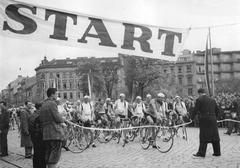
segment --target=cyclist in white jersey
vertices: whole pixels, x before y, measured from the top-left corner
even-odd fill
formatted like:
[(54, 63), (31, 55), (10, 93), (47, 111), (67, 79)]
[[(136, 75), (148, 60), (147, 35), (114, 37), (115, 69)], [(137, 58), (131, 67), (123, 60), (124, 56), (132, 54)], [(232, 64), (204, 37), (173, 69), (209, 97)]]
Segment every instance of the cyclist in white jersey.
[[(83, 125), (86, 127), (91, 127), (92, 122), (93, 122), (94, 117), (94, 113), (90, 100), (90, 98), (87, 94), (86, 97), (85, 95), (82, 103), (81, 106), (81, 118), (83, 122)], [(92, 142), (92, 147), (96, 147), (97, 146), (93, 143), (95, 142)], [(86, 132), (87, 134), (87, 131), (91, 131), (90, 130), (86, 130)], [(94, 134), (90, 134), (91, 136)], [(93, 139), (93, 138), (94, 137), (90, 138)]]
[[(125, 121), (124, 120), (125, 119), (128, 117), (128, 103), (125, 99), (125, 94), (121, 93), (120, 96), (120, 98), (115, 102), (114, 107), (116, 118), (116, 127), (119, 128), (120, 126), (120, 120), (123, 119), (123, 126), (123, 127), (127, 127), (127, 122)], [(123, 131), (123, 137), (126, 144), (128, 142), (126, 134), (127, 134), (127, 130), (123, 130), (122, 133)]]
[[(144, 114), (146, 110), (145, 105), (143, 102), (141, 97), (139, 96), (137, 96), (136, 98), (136, 102), (133, 104), (133, 115), (137, 117), (137, 119), (133, 121), (134, 123), (134, 125), (136, 125), (140, 123), (144, 117)], [(142, 138), (143, 129), (140, 129), (140, 138)]]

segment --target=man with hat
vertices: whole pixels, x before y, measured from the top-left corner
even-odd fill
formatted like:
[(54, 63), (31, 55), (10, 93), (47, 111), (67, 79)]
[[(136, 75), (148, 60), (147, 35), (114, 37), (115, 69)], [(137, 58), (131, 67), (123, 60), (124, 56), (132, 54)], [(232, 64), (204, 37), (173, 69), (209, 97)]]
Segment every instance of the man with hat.
[[(168, 110), (168, 106), (166, 102), (165, 101), (165, 95), (162, 93), (158, 93), (157, 98), (150, 101), (149, 107), (146, 111), (146, 115), (145, 116), (150, 125), (157, 124), (161, 121), (166, 117), (166, 113)], [(152, 128), (152, 139), (154, 140), (153, 147), (154, 148), (156, 148), (156, 143), (154, 139), (155, 135), (155, 128)]]
[[(127, 123), (124, 119), (128, 117), (128, 103), (125, 99), (125, 94), (121, 93), (118, 100), (117, 99), (114, 105), (114, 108), (117, 122), (116, 127), (119, 128), (120, 126), (120, 120), (123, 119), (123, 125), (125, 127), (127, 127)], [(128, 143), (127, 136), (126, 137), (127, 131), (125, 130), (123, 130), (123, 136), (124, 140), (123, 138), (124, 143)]]
[[(84, 127), (91, 127), (92, 124), (95, 117), (94, 112), (94, 110), (91, 104), (90, 100), (90, 96), (86, 95), (85, 94), (83, 101), (81, 105), (80, 114), (81, 112), (81, 118), (83, 122)], [(92, 145), (92, 147), (96, 147), (95, 143), (92, 141), (94, 140), (93, 137), (93, 133), (91, 133), (91, 130), (88, 130), (86, 129), (84, 130), (86, 134), (90, 134), (91, 138), (91, 142), (90, 142)]]
[[(139, 125), (139, 124), (142, 120), (144, 118), (144, 114), (146, 110), (145, 105), (142, 101), (142, 100), (141, 96), (137, 96), (136, 99), (136, 101), (133, 105), (133, 114), (136, 119), (134, 120), (133, 121), (133, 122), (135, 126)], [(140, 129), (140, 138), (144, 137), (142, 136), (143, 132), (143, 129)]]
[(219, 156), (221, 155), (220, 148), (220, 141), (218, 129), (217, 124), (217, 116), (219, 112), (216, 101), (212, 98), (206, 95), (205, 90), (201, 88), (201, 89), (198, 90), (199, 97), (196, 101), (196, 104), (193, 112), (191, 118), (193, 120), (198, 112), (199, 112), (199, 116), (200, 136), (200, 143), (199, 148), (197, 153), (193, 155), (195, 159), (196, 158), (204, 158), (206, 153), (207, 145), (208, 143), (212, 143), (213, 147), (213, 156)]
[(1, 154), (0, 155), (1, 157), (8, 156), (8, 151), (7, 136), (9, 128), (9, 124), (10, 118), (9, 112), (7, 110), (6, 106), (6, 102), (2, 101), (0, 103), (0, 150)]

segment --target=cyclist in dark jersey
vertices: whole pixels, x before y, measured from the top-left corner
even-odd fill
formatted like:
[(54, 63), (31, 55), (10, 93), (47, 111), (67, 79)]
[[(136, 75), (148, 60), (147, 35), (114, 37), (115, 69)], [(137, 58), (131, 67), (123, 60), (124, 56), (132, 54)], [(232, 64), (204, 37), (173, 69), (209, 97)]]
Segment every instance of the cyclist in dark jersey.
[[(165, 117), (166, 117), (167, 105), (167, 103), (163, 100), (165, 99), (165, 95), (163, 93), (159, 93), (156, 99), (152, 99), (149, 104), (148, 109), (146, 111), (145, 116), (147, 121), (152, 125), (157, 124)], [(152, 138), (156, 137), (155, 136), (155, 129), (153, 126), (152, 131)], [(156, 148), (156, 143), (154, 140), (153, 144), (153, 148)]]

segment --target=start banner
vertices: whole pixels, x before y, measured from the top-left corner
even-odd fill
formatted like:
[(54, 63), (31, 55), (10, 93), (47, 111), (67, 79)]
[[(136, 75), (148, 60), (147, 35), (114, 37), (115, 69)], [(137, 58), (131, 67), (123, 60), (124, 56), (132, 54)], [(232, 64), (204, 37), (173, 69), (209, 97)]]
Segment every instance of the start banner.
[(176, 61), (179, 54), (190, 29), (166, 28), (162, 27), (138, 24), (95, 17), (88, 16), (81, 14), (44, 7), (37, 5), (24, 3), (22, 2), (10, 0), (0, 0), (0, 35), (13, 38), (18, 38), (28, 40), (40, 41), (46, 43), (53, 43), (57, 44), (103, 51), (148, 57), (172, 61)]

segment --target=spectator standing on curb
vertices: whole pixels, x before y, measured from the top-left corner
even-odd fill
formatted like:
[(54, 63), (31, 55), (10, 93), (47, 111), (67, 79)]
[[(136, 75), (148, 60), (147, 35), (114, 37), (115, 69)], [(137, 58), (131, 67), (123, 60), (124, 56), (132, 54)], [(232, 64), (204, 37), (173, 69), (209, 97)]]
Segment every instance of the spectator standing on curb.
[(40, 111), (41, 103), (36, 103), (35, 106), (36, 109), (34, 113), (30, 115), (29, 120), (29, 130), (31, 137), (31, 139), (33, 143), (33, 168), (46, 168), (45, 157), (45, 151), (42, 134), (42, 128), (41, 128), (39, 115)]
[(6, 103), (4, 102), (0, 102), (0, 152), (1, 152), (0, 156), (3, 157), (8, 155), (8, 151), (7, 136), (9, 128), (9, 124), (10, 118), (9, 113), (6, 108)]
[(25, 158), (29, 158), (28, 159), (32, 158), (32, 144), (31, 137), (29, 131), (29, 127), (28, 122), (29, 118), (32, 113), (31, 108), (31, 103), (30, 101), (26, 101), (25, 104), (25, 106), (20, 113), (20, 124), (21, 140), (21, 147), (24, 147), (25, 149)]
[(46, 164), (48, 168), (56, 168), (57, 164), (59, 161), (61, 156), (61, 152), (62, 144), (64, 140), (64, 127), (66, 126), (62, 117), (59, 113), (56, 101), (57, 97), (57, 89), (55, 88), (49, 88), (47, 91), (47, 96), (48, 98), (44, 101), (40, 110), (40, 121), (43, 131), (43, 138), (45, 149), (45, 158)]

